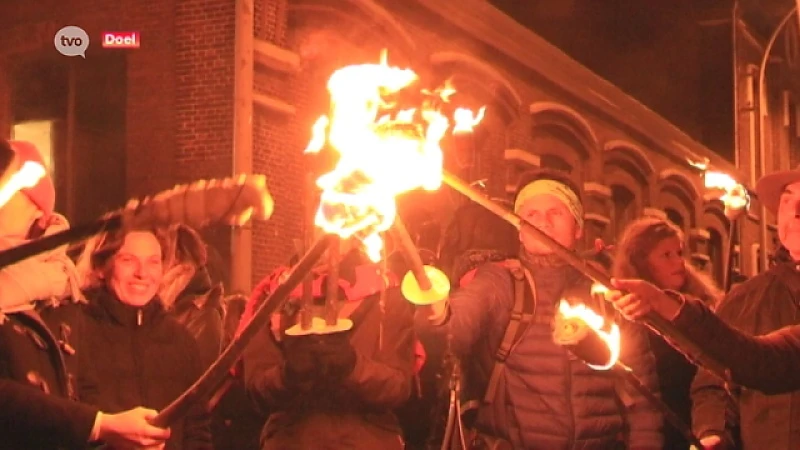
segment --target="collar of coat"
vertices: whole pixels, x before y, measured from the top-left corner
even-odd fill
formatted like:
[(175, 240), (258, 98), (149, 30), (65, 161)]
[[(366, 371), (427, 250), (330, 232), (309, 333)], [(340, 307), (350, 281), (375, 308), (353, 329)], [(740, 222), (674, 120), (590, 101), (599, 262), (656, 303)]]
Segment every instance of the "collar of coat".
[(114, 293), (104, 286), (87, 292), (86, 297), (97, 313), (107, 316), (117, 324), (129, 328), (149, 325), (159, 318), (164, 310), (159, 297), (154, 297), (150, 302), (141, 307), (133, 306), (122, 303)]

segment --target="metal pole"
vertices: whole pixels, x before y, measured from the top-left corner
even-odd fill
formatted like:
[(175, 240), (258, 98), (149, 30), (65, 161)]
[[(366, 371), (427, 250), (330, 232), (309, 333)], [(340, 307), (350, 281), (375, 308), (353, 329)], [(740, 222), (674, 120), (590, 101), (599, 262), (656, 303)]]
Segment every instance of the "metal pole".
[[(767, 174), (766, 161), (766, 156), (767, 146), (766, 142), (767, 128), (767, 117), (769, 113), (768, 96), (766, 90), (766, 80), (765, 76), (767, 64), (773, 47), (778, 37), (789, 21), (798, 11), (797, 5), (788, 12), (776, 28), (766, 45), (759, 69), (759, 102), (758, 107), (760, 119), (759, 126), (759, 158), (761, 169), (760, 178)], [(768, 236), (767, 211), (765, 207), (761, 204), (760, 238), (761, 247), (760, 261), (762, 270), (766, 270), (768, 263), (768, 251), (769, 247)]]

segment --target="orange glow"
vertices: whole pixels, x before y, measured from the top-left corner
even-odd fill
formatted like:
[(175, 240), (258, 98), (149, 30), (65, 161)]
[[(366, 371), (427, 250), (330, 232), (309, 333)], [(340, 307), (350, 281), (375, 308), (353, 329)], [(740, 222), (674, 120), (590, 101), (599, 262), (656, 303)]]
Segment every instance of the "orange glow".
[(608, 346), (610, 355), (609, 360), (605, 365), (598, 365), (586, 364), (590, 367), (596, 370), (607, 370), (613, 367), (618, 361), (620, 354), (621, 336), (619, 328), (615, 322), (611, 324), (609, 331), (604, 330), (606, 320), (584, 304), (571, 305), (566, 300), (562, 299), (559, 304), (558, 313), (565, 319), (571, 319), (576, 318), (581, 320), (599, 336)]
[(10, 177), (7, 183), (0, 188), (0, 208), (12, 198), (15, 193), (24, 188), (30, 188), (35, 186), (46, 174), (46, 170), (41, 164), (31, 161), (26, 161), (19, 170)]
[(722, 191), (719, 198), (727, 208), (725, 209), (739, 210), (749, 205), (750, 198), (746, 188), (729, 175), (722, 172), (709, 170), (709, 162), (708, 157), (701, 161), (697, 161), (687, 160), (691, 166), (698, 169), (703, 172), (704, 178), (704, 187), (707, 189), (714, 189)]
[(706, 171), (704, 177), (704, 184), (707, 189), (719, 189), (725, 192), (718, 198), (724, 203), (726, 207), (736, 210), (746, 207), (749, 203), (749, 196), (746, 189), (739, 183), (729, 175), (721, 172), (711, 171)]
[[(323, 191), (314, 222), (327, 233), (334, 233), (344, 238), (357, 237), (362, 241), (369, 256), (373, 261), (379, 260), (383, 244), (380, 234), (391, 226), (396, 216), (396, 195), (417, 189), (436, 190), (441, 186), (443, 158), (440, 142), (450, 129), (469, 130), (483, 117), (483, 109), (477, 115), (468, 110), (454, 114), (460, 120), (456, 126), (441, 110), (441, 106), (447, 103), (454, 90), (449, 84), (432, 92), (418, 88), (413, 92), (419, 77), (413, 70), (389, 66), (384, 52), (379, 63), (346, 66), (334, 72), (328, 81), (330, 100), (330, 113), (321, 117), (315, 122), (306, 152), (316, 153), (327, 147), (336, 151), (339, 157), (336, 168), (318, 178), (317, 184)], [(399, 105), (401, 94), (410, 98), (421, 98), (420, 104), (402, 110)]]

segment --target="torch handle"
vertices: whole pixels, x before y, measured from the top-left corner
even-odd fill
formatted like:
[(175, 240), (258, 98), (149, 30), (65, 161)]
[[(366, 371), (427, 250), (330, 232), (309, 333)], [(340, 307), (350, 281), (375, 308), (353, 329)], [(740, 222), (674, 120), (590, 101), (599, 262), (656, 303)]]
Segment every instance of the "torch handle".
[[(521, 218), (501, 205), (488, 198), (457, 177), (445, 171), (443, 175), (443, 182), (513, 225), (519, 230), (531, 233), (536, 239), (545, 244), (559, 257), (592, 280), (609, 288), (611, 287), (611, 277), (599, 268), (591, 264), (585, 259), (556, 241), (540, 229)], [(724, 365), (715, 359), (704, 353), (698, 345), (683, 334), (671, 323), (659, 315), (652, 313), (642, 318), (642, 322), (658, 333), (672, 341), (676, 345), (704, 367), (721, 376), (727, 371)]]
[(662, 399), (657, 396), (648, 388), (642, 382), (629, 367), (618, 361), (613, 368), (616, 373), (620, 374), (622, 378), (641, 394), (655, 407), (662, 413), (667, 421), (687, 439), (688, 443), (694, 446), (698, 449), (704, 448), (687, 423), (676, 414)]
[(29, 241), (25, 243), (0, 252), (0, 269), (16, 263), (30, 257), (59, 247), (66, 244), (88, 238), (103, 231), (109, 231), (119, 229), (122, 225), (122, 214), (115, 214), (108, 217), (97, 220), (93, 222), (73, 227), (63, 231), (41, 238)]
[(237, 362), (247, 345), (263, 326), (269, 323), (272, 313), (276, 311), (303, 279), (330, 246), (333, 239), (339, 239), (333, 235), (323, 235), (310, 248), (291, 270), (286, 280), (279, 285), (258, 307), (250, 320), (200, 378), (182, 394), (165, 408), (153, 419), (152, 424), (159, 427), (166, 427), (173, 424), (199, 402), (207, 398), (222, 385), (229, 371)]
[(397, 216), (392, 226), (393, 235), (397, 238), (400, 250), (409, 264), (412, 272), (421, 290), (428, 291), (432, 289), (432, 283), (424, 268), (424, 265), (420, 256), (419, 252), (402, 220)]
[(340, 242), (338, 238), (332, 241), (328, 251), (328, 266), (327, 289), (325, 302), (324, 317), (327, 326), (335, 326), (338, 321), (338, 316), (339, 310), (338, 306), (339, 294), (339, 272), (341, 256)]

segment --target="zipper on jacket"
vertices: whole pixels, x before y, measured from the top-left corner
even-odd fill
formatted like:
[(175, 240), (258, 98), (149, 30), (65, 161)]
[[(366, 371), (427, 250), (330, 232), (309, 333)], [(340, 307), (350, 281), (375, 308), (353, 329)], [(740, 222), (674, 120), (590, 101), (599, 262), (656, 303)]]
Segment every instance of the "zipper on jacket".
[(141, 309), (137, 310), (137, 326), (141, 326), (142, 324), (143, 318), (143, 314)]

